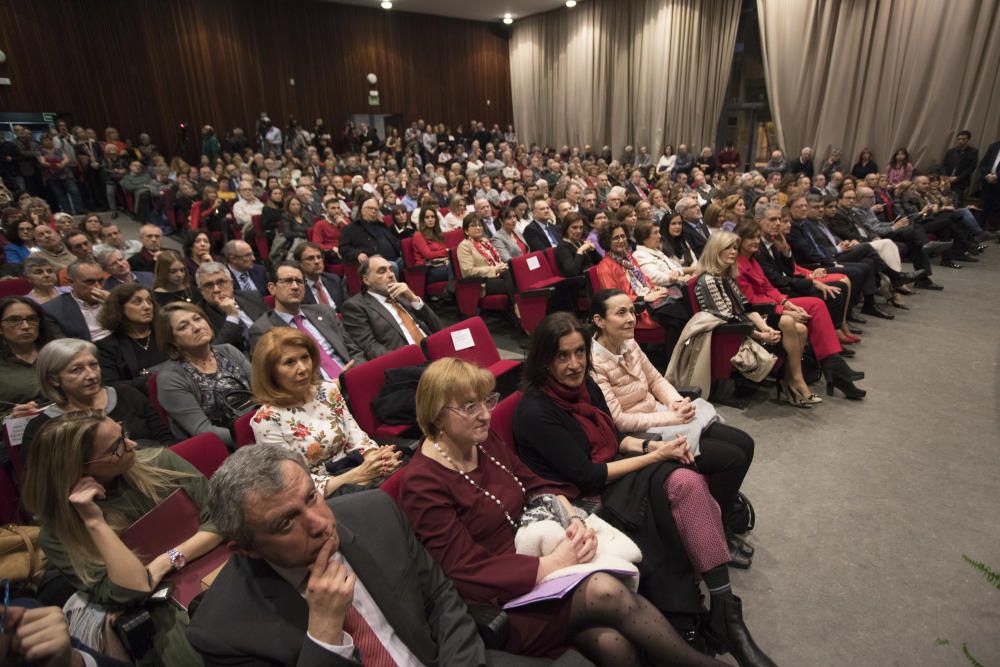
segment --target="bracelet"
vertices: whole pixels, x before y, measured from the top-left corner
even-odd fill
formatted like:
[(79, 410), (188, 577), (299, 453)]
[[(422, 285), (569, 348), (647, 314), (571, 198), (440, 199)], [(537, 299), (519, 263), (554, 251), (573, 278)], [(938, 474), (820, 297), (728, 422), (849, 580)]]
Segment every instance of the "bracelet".
[(649, 453), (649, 445), (650, 441), (647, 439), (642, 441), (642, 450), (644, 454)]

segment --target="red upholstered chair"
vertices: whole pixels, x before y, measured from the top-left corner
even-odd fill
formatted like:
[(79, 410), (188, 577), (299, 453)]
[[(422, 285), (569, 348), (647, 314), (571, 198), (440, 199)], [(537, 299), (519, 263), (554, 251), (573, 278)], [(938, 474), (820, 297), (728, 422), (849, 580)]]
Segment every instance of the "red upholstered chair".
[(505, 311), (510, 305), (506, 294), (487, 295), (480, 297), (480, 289), (487, 279), (476, 277), (464, 277), (461, 271), (456, 248), (450, 248), (450, 257), (455, 279), (455, 296), (456, 304), (460, 314), (465, 317), (472, 317), (478, 315), (480, 309), (485, 310)]
[(423, 298), (427, 296), (438, 296), (446, 292), (449, 281), (440, 281), (427, 284), (427, 273), (430, 267), (425, 264), (419, 266), (416, 262), (416, 257), (412, 238), (403, 238), (402, 243), (402, 254), (404, 261), (403, 278), (417, 296)]
[(0, 524), (4, 525), (11, 524), (22, 524), (27, 521), (27, 517), (21, 508), (19, 496), (16, 486), (5, 468), (0, 467)]
[(460, 229), (452, 230), (443, 234), (444, 244), (450, 249), (455, 249), (465, 238), (464, 230)]
[(492, 414), (491, 424), (490, 427), (512, 451), (516, 451), (513, 435), (513, 418), (515, 410), (523, 395), (520, 391), (513, 393), (498, 403)]
[(135, 212), (135, 197), (133, 193), (121, 189), (124, 194), (125, 202), (126, 207), (129, 212)]
[(346, 395), (350, 412), (360, 427), (373, 438), (377, 440), (398, 437), (412, 427), (407, 425), (389, 425), (380, 423), (372, 408), (372, 403), (385, 384), (385, 371), (389, 369), (418, 365), (427, 361), (419, 345), (409, 345), (376, 358), (361, 365), (350, 368), (340, 376), (340, 383)]
[[(501, 359), (493, 339), (484, 321), (478, 317), (472, 317), (434, 333), (424, 339), (423, 344), (429, 362), (448, 357), (457, 357), (476, 364), (488, 370), (497, 377), (519, 366), (521, 362)], [(462, 349), (456, 349), (456, 339), (461, 343), (463, 338), (471, 338), (472, 346), (463, 345)]]
[(229, 453), (223, 441), (214, 433), (202, 433), (180, 442), (170, 447), (170, 451), (185, 459), (201, 472), (205, 477), (210, 478), (226, 459)]
[(169, 417), (166, 411), (160, 404), (158, 400), (158, 391), (157, 386), (156, 373), (151, 373), (148, 378), (147, 383), (148, 394), (152, 405), (159, 415), (164, 424), (169, 427)]
[(250, 423), (257, 410), (254, 410), (243, 415), (237, 419), (234, 425), (235, 447), (239, 448), (247, 445), (256, 444), (255, 436)]
[(251, 218), (254, 231), (255, 243), (258, 259), (261, 261), (267, 261), (269, 257), (270, 249), (267, 235), (263, 227), (261, 215), (255, 215)]
[[(746, 336), (752, 333), (754, 325), (736, 324), (725, 324), (713, 330), (711, 356), (711, 376), (713, 380), (727, 380), (731, 377), (733, 370), (730, 360), (736, 353)], [(694, 292), (694, 280), (687, 282), (687, 292), (692, 313), (700, 311)]]
[(263, 300), (268, 309), (273, 309), (275, 302), (275, 297), (271, 294), (263, 296)]
[(343, 277), (348, 294), (352, 296), (361, 292), (362, 287), (362, 283), (359, 272), (359, 264), (354, 263), (343, 264)]
[(162, 198), (162, 204), (164, 212), (170, 225), (175, 232), (178, 231), (176, 213), (174, 206), (173, 195), (170, 189), (164, 191)]
[[(667, 344), (667, 334), (666, 330), (659, 326), (654, 329), (642, 328), (635, 328), (635, 341), (640, 344)], [(598, 277), (597, 267), (591, 267), (587, 272), (587, 277), (592, 295), (595, 294), (603, 289)]]
[(510, 266), (518, 292), (517, 297), (522, 327), (530, 335), (546, 315), (548, 304), (555, 291), (555, 287), (566, 280), (553, 272), (544, 252), (533, 252), (510, 259)]
[(390, 496), (393, 500), (398, 502), (400, 498), (402, 485), (407, 468), (406, 466), (403, 466), (383, 481), (379, 488)]
[(0, 280), (0, 298), (8, 296), (22, 296), (28, 294), (31, 290), (31, 284), (27, 279), (18, 277), (4, 280)]
[(190, 213), (188, 228), (193, 231), (195, 230), (202, 229), (200, 212), (201, 204), (201, 200), (193, 202)]

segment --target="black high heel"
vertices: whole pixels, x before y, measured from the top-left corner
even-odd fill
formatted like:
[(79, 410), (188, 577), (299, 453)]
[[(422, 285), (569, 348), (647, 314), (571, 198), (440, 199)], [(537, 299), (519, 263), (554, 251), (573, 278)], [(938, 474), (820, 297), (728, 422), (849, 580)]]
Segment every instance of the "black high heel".
[(713, 599), (709, 615), (709, 620), (704, 630), (708, 647), (718, 653), (728, 652), (741, 667), (776, 667), (775, 663), (757, 645), (743, 619), (741, 599), (734, 595), (719, 599)]
[(834, 390), (839, 389), (850, 400), (862, 400), (866, 395), (866, 391), (854, 386), (852, 379), (852, 373), (857, 373), (850, 369), (839, 355), (834, 354), (824, 359), (821, 363), (827, 381), (826, 390), (828, 396), (834, 396)]

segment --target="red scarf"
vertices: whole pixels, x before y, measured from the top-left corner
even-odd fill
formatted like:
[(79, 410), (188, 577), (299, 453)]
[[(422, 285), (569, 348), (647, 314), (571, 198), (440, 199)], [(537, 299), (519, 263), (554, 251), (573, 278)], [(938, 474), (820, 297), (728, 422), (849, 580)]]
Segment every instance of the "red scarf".
[(596, 463), (605, 463), (612, 460), (617, 455), (619, 446), (616, 430), (610, 415), (592, 405), (585, 381), (576, 388), (569, 388), (549, 378), (542, 389), (559, 407), (571, 415), (581, 427), (591, 445), (591, 460)]
[(498, 253), (491, 243), (485, 239), (482, 241), (473, 241), (473, 245), (484, 258), (489, 266), (495, 266), (501, 263), (501, 259)]

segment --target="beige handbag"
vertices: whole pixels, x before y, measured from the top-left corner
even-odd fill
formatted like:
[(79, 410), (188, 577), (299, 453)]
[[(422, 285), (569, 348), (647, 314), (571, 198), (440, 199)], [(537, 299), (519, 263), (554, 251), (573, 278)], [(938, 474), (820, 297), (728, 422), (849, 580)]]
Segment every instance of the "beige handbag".
[(0, 527), (0, 579), (8, 579), (12, 581), (21, 581), (34, 579), (43, 573), (45, 565), (45, 557), (38, 543), (40, 529), (35, 526), (9, 525)]
[(754, 382), (759, 382), (768, 376), (777, 361), (777, 357), (747, 335), (735, 355), (730, 360), (732, 366), (748, 379)]

